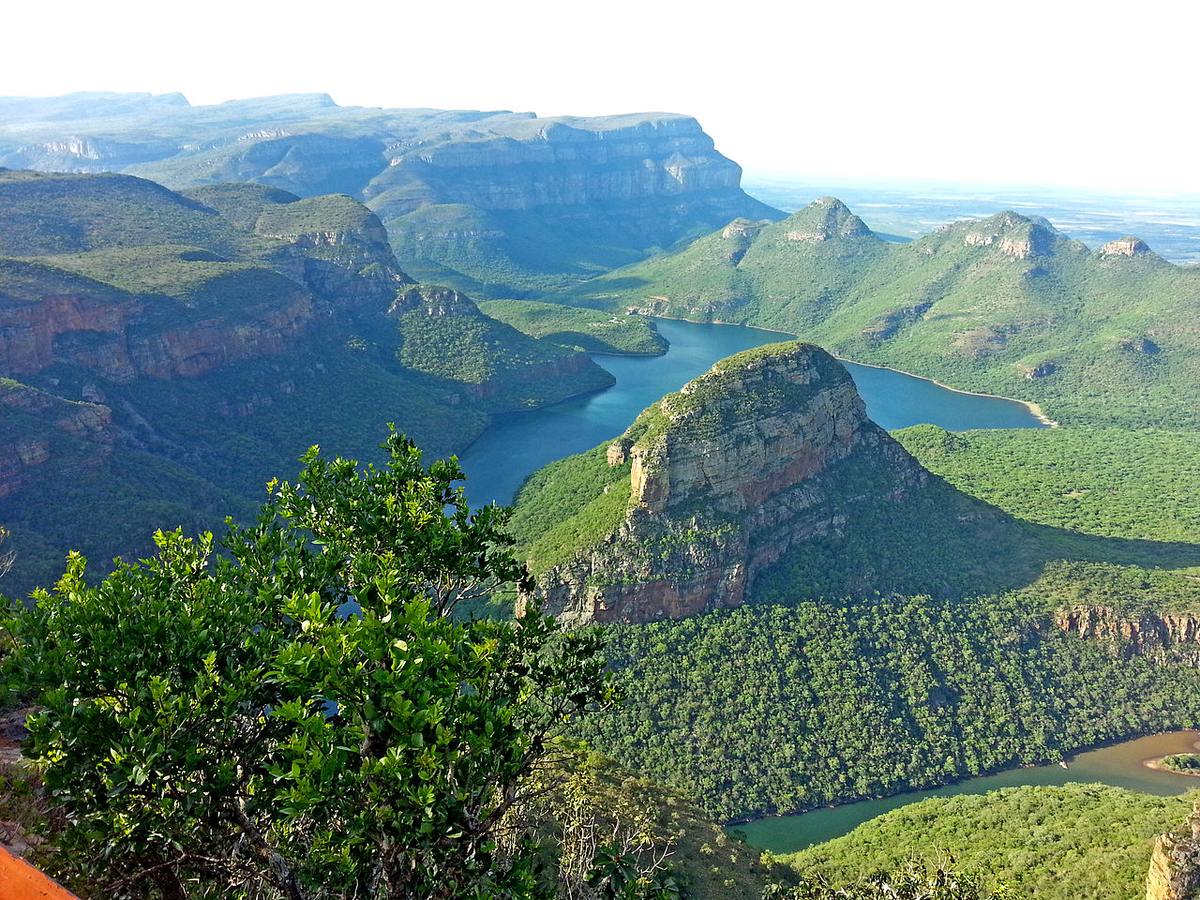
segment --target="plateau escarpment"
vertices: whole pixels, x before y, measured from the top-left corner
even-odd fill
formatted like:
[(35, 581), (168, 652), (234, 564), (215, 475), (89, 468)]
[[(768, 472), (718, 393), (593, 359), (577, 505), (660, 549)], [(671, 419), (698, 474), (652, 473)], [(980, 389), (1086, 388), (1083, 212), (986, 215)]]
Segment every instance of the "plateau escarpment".
[(793, 341), (732, 356), (644, 412), (623, 436), (604, 449), (603, 463), (611, 472), (591, 482), (593, 496), (576, 496), (562, 522), (542, 525), (531, 546), (531, 560), (548, 609), (569, 622), (639, 621), (684, 616), (745, 603), (757, 576), (794, 546), (818, 535), (836, 534), (846, 525), (845, 509), (857, 500), (888, 498), (898, 502), (926, 484), (926, 474), (893, 439), (867, 419), (864, 405), (844, 367), (818, 347)]
[(641, 113), (615, 116), (539, 118), (531, 113), (341, 108), (326, 95), (303, 95), (239, 101), (203, 108), (147, 95), (93, 95), (92, 107), (80, 96), (46, 99), (0, 98), (0, 166), (80, 172), (125, 171), (180, 189), (220, 182), (257, 182), (304, 197), (340, 192), (365, 202), (384, 222), (403, 266), (422, 280), (445, 282), (481, 296), (508, 297), (568, 284), (718, 228), (736, 216), (773, 220), (782, 214), (746, 195), (740, 188), (741, 168), (718, 152), (695, 118), (671, 113)]
[(1200, 669), (1200, 616), (1154, 612), (1126, 613), (1108, 606), (1077, 605), (1057, 609), (1053, 623), (1064, 632), (1101, 643), (1122, 659), (1140, 655), (1159, 664), (1178, 663)]

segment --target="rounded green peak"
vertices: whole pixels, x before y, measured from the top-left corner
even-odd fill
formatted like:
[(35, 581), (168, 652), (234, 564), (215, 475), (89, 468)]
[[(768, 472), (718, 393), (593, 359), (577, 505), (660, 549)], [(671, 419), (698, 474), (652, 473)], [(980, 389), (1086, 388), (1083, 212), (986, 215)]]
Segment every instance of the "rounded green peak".
[(780, 226), (785, 233), (788, 240), (815, 243), (839, 238), (874, 237), (873, 233), (860, 218), (851, 211), (842, 201), (834, 197), (821, 197), (783, 221)]

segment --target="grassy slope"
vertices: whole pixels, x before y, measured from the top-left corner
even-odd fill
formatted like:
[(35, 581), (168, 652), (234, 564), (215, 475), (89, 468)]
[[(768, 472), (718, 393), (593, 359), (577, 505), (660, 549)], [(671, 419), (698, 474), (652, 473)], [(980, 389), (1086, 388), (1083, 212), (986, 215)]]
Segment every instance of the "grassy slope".
[(1200, 542), (1200, 434), (1189, 432), (1136, 432), (1107, 428), (1022, 429), (951, 434), (933, 426), (918, 426), (896, 432), (895, 437), (929, 469), (972, 495), (1029, 521), (1089, 534), (1160, 541)]
[(1106, 786), (1069, 784), (1063, 787), (1012, 787), (985, 795), (929, 799), (886, 814), (863, 824), (846, 836), (781, 859), (803, 874), (823, 876), (836, 885), (901, 866), (913, 858), (928, 858), (939, 853), (950, 854), (960, 866), (982, 870), (991, 882), (1008, 882), (1018, 894), (1046, 900), (1126, 900), (1144, 893), (1147, 864), (1155, 836), (1176, 827), (1187, 816), (1197, 795), (1161, 798)]
[[(778, 224), (716, 232), (678, 253), (660, 256), (550, 297), (557, 302), (608, 309), (634, 306), (665, 315), (743, 323), (794, 332), (847, 358), (898, 367), (959, 387), (1037, 401), (1058, 421), (1129, 426), (1195, 427), (1200, 418), (1200, 339), (1188, 323), (1200, 316), (1200, 273), (1172, 265), (1153, 255), (1104, 257), (1016, 215), (1001, 214), (978, 223), (955, 223), (910, 244), (887, 244), (870, 235), (834, 236), (825, 241), (791, 240), (787, 235), (812, 231), (815, 211), (811, 206)], [(1004, 241), (1031, 241), (1040, 255), (1021, 259), (1000, 249)], [(1054, 370), (1031, 380), (1028, 373), (1049, 364)]]
[(230, 258), (250, 256), (274, 247), (277, 243), (248, 233), (232, 225), (213, 210), (149, 181), (118, 175), (56, 175), (9, 171), (0, 172), (0, 220), (6, 225), (0, 234), (0, 256), (37, 256), (169, 244), (203, 247)]
[(667, 341), (657, 333), (652, 321), (640, 316), (615, 316), (601, 312), (534, 301), (496, 300), (479, 304), (481, 311), (491, 317), (507, 323), (526, 334), (569, 347), (577, 347), (589, 352), (628, 355), (663, 355), (667, 350)]

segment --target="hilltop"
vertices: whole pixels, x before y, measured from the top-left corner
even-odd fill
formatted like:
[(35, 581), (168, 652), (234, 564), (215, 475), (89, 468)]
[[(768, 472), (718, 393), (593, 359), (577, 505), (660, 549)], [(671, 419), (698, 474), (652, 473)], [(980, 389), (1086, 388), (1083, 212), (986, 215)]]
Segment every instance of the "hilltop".
[(1135, 237), (1113, 241), (1094, 251), (1060, 234), (1046, 221), (1006, 211), (982, 220), (954, 222), (908, 244), (886, 243), (836, 198), (822, 198), (777, 224), (737, 221), (682, 250), (613, 272), (548, 299), (563, 303), (709, 321), (735, 322), (789, 331), (849, 359), (901, 368), (958, 387), (1038, 402), (1055, 421), (1134, 426), (1195, 427), (1200, 398), (1200, 342), (1188, 324), (1200, 315), (1200, 272), (1166, 263)]
[(798, 543), (841, 529), (840, 509), (883, 496), (898, 500), (923, 485), (925, 474), (887, 434), (867, 419), (864, 405), (844, 368), (818, 347), (793, 341), (735, 354), (642, 413), (613, 444), (535, 474), (520, 494), (515, 529), (527, 552), (547, 609), (567, 621), (643, 621), (741, 605), (760, 573)]

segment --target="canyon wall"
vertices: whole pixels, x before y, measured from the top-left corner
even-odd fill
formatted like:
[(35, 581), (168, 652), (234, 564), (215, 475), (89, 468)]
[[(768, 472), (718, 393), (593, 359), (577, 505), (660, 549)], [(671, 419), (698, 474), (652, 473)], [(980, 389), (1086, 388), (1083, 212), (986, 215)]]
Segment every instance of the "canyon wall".
[(1180, 830), (1159, 835), (1155, 841), (1146, 882), (1146, 900), (1196, 900), (1200, 895), (1200, 803)]
[(1100, 642), (1121, 658), (1143, 656), (1161, 664), (1177, 663), (1200, 668), (1200, 617), (1183, 614), (1164, 614), (1149, 612), (1131, 615), (1106, 606), (1078, 605), (1057, 610), (1054, 616), (1054, 625), (1066, 632)]

